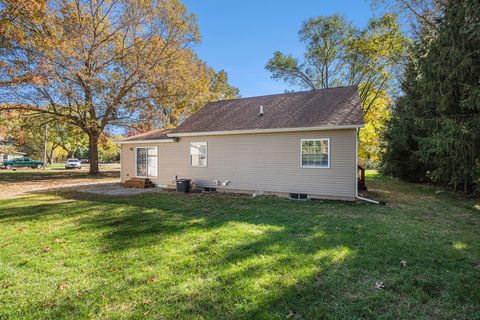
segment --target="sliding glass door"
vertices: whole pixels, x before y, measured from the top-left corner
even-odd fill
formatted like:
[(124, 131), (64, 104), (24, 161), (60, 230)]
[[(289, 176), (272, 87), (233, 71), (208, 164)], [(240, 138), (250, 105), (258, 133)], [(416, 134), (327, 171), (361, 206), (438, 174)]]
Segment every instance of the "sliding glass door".
[(158, 147), (136, 147), (136, 177), (146, 178), (151, 177), (158, 177)]

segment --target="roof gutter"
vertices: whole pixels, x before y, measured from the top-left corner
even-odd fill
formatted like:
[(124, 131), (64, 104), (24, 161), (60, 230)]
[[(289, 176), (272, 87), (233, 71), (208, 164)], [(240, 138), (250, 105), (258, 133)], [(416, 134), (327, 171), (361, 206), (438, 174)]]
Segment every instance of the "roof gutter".
[(199, 136), (222, 135), (250, 134), (261, 133), (274, 133), (291, 132), (314, 131), (329, 130), (352, 129), (358, 129), (364, 126), (363, 124), (361, 125), (332, 125), (312, 127), (305, 127), (283, 128), (261, 129), (232, 130), (222, 131), (191, 132), (179, 133), (170, 133), (166, 135), (169, 137), (178, 137)]
[(144, 144), (159, 143), (176, 142), (177, 139), (173, 138), (170, 138), (166, 139), (161, 139), (143, 140), (132, 140), (122, 141), (124, 140), (117, 141), (114, 143), (119, 144)]

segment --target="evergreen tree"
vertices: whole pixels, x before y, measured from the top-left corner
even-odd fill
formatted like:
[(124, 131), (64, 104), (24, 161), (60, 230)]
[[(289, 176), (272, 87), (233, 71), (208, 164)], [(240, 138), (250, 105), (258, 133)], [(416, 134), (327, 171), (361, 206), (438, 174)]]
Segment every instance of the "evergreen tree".
[(417, 154), (419, 147), (418, 138), (426, 135), (425, 130), (420, 126), (416, 125), (415, 121), (421, 112), (419, 101), (422, 94), (418, 90), (418, 84), (416, 78), (418, 70), (416, 64), (418, 60), (412, 55), (407, 65), (402, 83), (402, 90), (405, 94), (398, 98), (387, 126), (388, 130), (385, 132), (384, 139), (387, 143), (384, 147), (383, 162), (382, 168), (385, 173), (409, 182), (416, 182), (425, 181), (427, 170), (426, 164), (421, 160)]
[(479, 184), (480, 174), (480, 2), (472, 0), (446, 1), (433, 40), (426, 36), (415, 43), (412, 48), (415, 57), (405, 71), (404, 94), (398, 101), (386, 134), (387, 148), (384, 158), (386, 171), (400, 178), (411, 180), (420, 180), (427, 175), (438, 182), (452, 185), (455, 191), (461, 185), (466, 193)]
[(477, 183), (480, 176), (479, 164), (480, 154), (480, 5), (478, 1), (466, 0), (460, 1), (448, 1), (445, 7), (443, 18), (439, 25), (438, 35), (429, 48), (428, 53), (421, 62), (420, 68), (424, 79), (421, 83), (421, 88), (424, 93), (422, 101), (425, 110), (430, 111), (418, 120), (418, 124), (426, 128), (429, 134), (419, 140), (420, 147), (418, 153), (425, 163), (430, 163), (435, 166), (431, 177), (441, 182), (451, 184), (456, 189), (459, 184), (463, 184), (464, 190), (468, 191), (472, 184)]

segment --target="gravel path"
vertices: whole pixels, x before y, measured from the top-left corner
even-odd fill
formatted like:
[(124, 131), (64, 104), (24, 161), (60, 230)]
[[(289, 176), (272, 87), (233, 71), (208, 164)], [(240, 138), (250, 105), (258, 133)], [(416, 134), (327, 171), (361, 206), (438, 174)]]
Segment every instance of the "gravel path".
[(0, 184), (0, 198), (7, 198), (20, 196), (39, 191), (58, 190), (76, 187), (88, 186), (93, 185), (99, 186), (103, 185), (107, 185), (120, 181), (117, 179), (113, 179), (112, 178), (99, 181), (98, 179), (72, 179), (71, 181), (67, 180), (53, 180), (42, 180), (31, 182), (14, 182), (4, 183)]
[(69, 189), (86, 186), (99, 186), (107, 185), (119, 182), (118, 173), (111, 174), (111, 175), (95, 177), (89, 177), (88, 175), (80, 176), (72, 174), (71, 177), (62, 173), (62, 176), (38, 176), (33, 173), (31, 179), (23, 177), (16, 180), (9, 177), (9, 180), (5, 179), (2, 182), (2, 177), (0, 174), (0, 198), (8, 198), (20, 196), (39, 191), (60, 190), (69, 188)]

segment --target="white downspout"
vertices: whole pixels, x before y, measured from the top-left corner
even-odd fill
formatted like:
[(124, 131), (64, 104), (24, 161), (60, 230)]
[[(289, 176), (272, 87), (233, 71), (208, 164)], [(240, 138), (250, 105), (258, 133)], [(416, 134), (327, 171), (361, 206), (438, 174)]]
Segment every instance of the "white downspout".
[(360, 129), (356, 128), (355, 143), (355, 183), (355, 197), (358, 198), (358, 138), (359, 130)]
[(357, 199), (368, 202), (375, 204), (380, 204), (380, 202), (375, 200), (370, 199), (362, 197), (361, 197), (357, 195)]
[(360, 200), (376, 204), (380, 204), (380, 202), (378, 201), (362, 197), (361, 198), (358, 194), (358, 142), (359, 128), (356, 128), (356, 141), (355, 162), (355, 197)]

